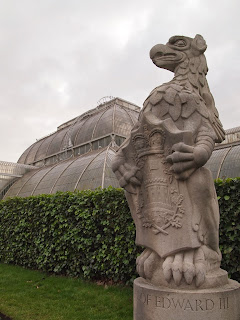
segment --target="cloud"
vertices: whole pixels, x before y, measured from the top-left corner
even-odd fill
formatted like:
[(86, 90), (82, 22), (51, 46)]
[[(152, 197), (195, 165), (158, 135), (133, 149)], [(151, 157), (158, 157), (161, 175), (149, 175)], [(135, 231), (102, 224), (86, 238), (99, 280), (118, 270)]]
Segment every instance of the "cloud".
[(225, 128), (239, 126), (238, 90), (240, 67), (238, 55), (239, 49), (239, 3), (234, 0), (222, 3), (218, 1), (196, 0), (174, 0), (168, 3), (160, 0), (104, 1), (91, 0), (84, 2), (76, 0), (24, 0), (20, 1), (9, 0), (0, 3), (0, 68), (1, 72), (0, 83), (0, 98), (1, 116), (0, 120), (1, 150), (1, 160), (17, 161), (23, 151), (38, 139), (56, 130), (57, 126), (86, 111), (95, 107), (100, 98), (107, 95), (118, 96), (141, 106), (146, 97), (153, 88), (171, 79), (171, 73), (156, 68), (149, 59), (149, 49), (157, 43), (166, 42), (170, 36), (177, 34), (192, 36), (198, 33), (202, 34), (208, 43), (206, 54), (209, 67), (208, 81), (220, 112), (221, 119)]

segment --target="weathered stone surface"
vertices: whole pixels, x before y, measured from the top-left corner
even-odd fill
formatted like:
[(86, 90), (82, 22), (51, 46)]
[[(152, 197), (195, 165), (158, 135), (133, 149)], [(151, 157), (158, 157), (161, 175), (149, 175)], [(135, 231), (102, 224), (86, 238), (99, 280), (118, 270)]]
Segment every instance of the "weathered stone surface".
[(132, 130), (130, 137), (119, 150), (112, 166), (121, 186), (125, 188), (127, 198), (136, 227), (136, 243), (147, 248), (137, 260), (137, 270), (141, 277), (156, 284), (156, 274), (160, 277), (158, 283), (164, 286), (164, 281), (169, 283), (173, 280), (178, 287), (185, 282), (190, 286), (200, 287), (204, 285), (205, 279), (208, 272), (219, 270), (221, 259), (219, 248), (218, 230), (219, 226), (219, 209), (215, 190), (210, 171), (202, 167), (210, 157), (215, 143), (223, 140), (224, 132), (206, 80), (207, 66), (204, 52), (207, 46), (203, 37), (197, 34), (194, 39), (181, 36), (173, 36), (166, 45), (159, 44), (153, 47), (150, 52), (150, 57), (156, 66), (167, 69), (175, 73), (173, 80), (154, 89), (146, 100), (138, 121)]
[(183, 290), (176, 290), (163, 287), (157, 287), (147, 283), (147, 281), (141, 278), (137, 278), (134, 283), (134, 320), (189, 320), (240, 320), (240, 284), (232, 280), (231, 279), (227, 285), (213, 289)]
[(130, 136), (120, 148), (113, 162), (112, 168), (124, 189), (136, 227), (136, 243), (146, 248), (137, 259), (137, 271), (141, 277), (135, 281), (134, 304), (134, 320), (183, 320), (187, 319), (196, 320), (240, 320), (240, 288), (238, 283), (228, 280), (227, 272), (220, 269), (221, 255), (219, 248), (219, 208), (213, 180), (210, 171), (203, 167), (212, 154), (215, 142), (221, 142), (224, 138), (224, 132), (206, 78), (208, 68), (204, 54), (207, 46), (202, 36), (196, 35), (194, 39), (182, 36), (171, 37), (166, 45), (160, 44), (153, 47), (150, 52), (150, 57), (156, 66), (174, 72), (175, 76), (171, 81), (154, 89), (145, 101), (137, 123), (133, 128)]

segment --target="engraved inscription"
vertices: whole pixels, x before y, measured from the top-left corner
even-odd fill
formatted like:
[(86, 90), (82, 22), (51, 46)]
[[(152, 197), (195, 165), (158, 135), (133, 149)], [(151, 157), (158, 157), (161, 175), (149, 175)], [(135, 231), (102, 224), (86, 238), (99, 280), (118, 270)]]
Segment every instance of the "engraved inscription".
[(224, 298), (220, 298), (219, 301), (220, 299), (220, 309), (228, 309), (229, 308), (229, 304), (228, 297)]
[(202, 312), (211, 311), (215, 309), (229, 309), (229, 297), (220, 298), (218, 304), (218, 300), (214, 300), (209, 298), (195, 299), (189, 299), (179, 298), (168, 296), (157, 296), (141, 292), (139, 296), (138, 295), (138, 300), (143, 304), (152, 307), (166, 309), (171, 309), (182, 310), (188, 312)]

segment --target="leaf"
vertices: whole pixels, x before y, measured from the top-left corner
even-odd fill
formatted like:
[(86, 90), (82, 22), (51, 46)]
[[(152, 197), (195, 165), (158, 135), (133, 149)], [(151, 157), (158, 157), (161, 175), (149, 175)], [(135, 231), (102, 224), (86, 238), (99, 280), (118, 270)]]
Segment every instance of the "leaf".
[(181, 115), (182, 117), (187, 119), (188, 118), (196, 111), (197, 105), (195, 101), (191, 95), (188, 95), (188, 99), (186, 103), (182, 105), (182, 111)]
[(182, 106), (180, 98), (178, 94), (176, 96), (175, 94), (174, 106), (170, 105), (169, 109), (169, 113), (173, 120), (176, 121), (179, 117), (181, 114), (181, 108)]
[(150, 97), (149, 100), (152, 105), (156, 105), (156, 104), (160, 103), (161, 100), (163, 96), (163, 94), (159, 92), (155, 91)]
[(172, 105), (174, 105), (175, 97), (177, 93), (177, 91), (171, 87), (170, 86), (166, 92), (163, 97), (166, 102)]
[(209, 113), (205, 104), (203, 101), (201, 101), (199, 107), (198, 105), (197, 110), (204, 118), (208, 119), (206, 118), (209, 118)]
[(168, 113), (169, 109), (169, 104), (164, 100), (162, 100), (159, 106), (157, 106), (158, 108), (157, 115), (160, 119), (162, 118)]
[(197, 78), (194, 74), (190, 73), (188, 73), (188, 78), (191, 84), (196, 88), (198, 88), (198, 83)]

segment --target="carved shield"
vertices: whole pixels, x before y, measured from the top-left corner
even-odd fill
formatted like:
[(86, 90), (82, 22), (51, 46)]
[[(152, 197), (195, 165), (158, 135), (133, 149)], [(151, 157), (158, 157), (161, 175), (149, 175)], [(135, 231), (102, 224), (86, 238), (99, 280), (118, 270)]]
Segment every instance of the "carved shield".
[(152, 249), (162, 257), (165, 257), (184, 249), (196, 248), (200, 246), (196, 231), (192, 228), (192, 209), (191, 199), (189, 199), (186, 182), (178, 180), (174, 177), (170, 164), (166, 161), (166, 157), (172, 153), (172, 146), (177, 143), (182, 142), (189, 145), (192, 145), (192, 133), (188, 131), (180, 131), (171, 119), (161, 120), (149, 113), (145, 113), (142, 118), (139, 127), (131, 132), (131, 140), (127, 146), (122, 150), (130, 164), (138, 167), (142, 177), (140, 186), (135, 189), (127, 190), (126, 194), (134, 221), (136, 225), (136, 243)]

